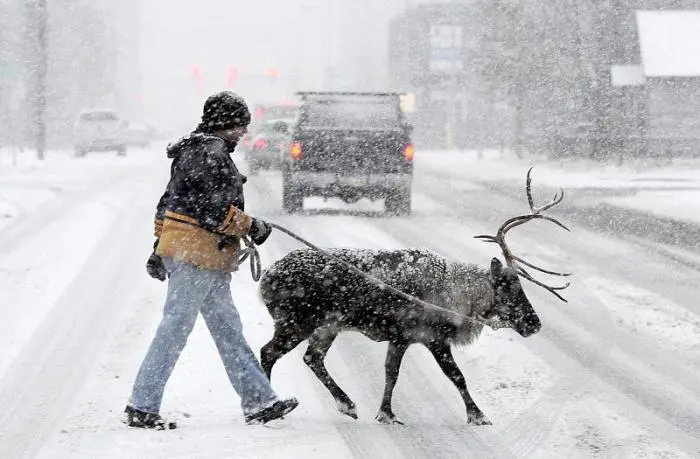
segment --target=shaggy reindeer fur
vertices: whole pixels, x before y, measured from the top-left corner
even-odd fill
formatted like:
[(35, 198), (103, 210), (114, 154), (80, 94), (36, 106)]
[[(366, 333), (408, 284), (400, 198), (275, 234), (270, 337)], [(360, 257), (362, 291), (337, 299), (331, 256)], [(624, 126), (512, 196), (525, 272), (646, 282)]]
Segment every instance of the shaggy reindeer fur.
[(360, 331), (374, 341), (389, 341), (386, 363), (386, 382), (384, 395), (377, 419), (385, 423), (399, 423), (391, 409), (391, 397), (403, 355), (410, 344), (422, 343), (431, 351), (443, 371), (459, 389), (465, 403), (469, 423), (491, 424), (468, 394), (463, 375), (452, 358), (450, 345), (465, 345), (474, 341), (482, 331), (484, 322), (493, 328), (511, 327), (525, 337), (539, 330), (539, 320), (522, 290), (516, 273), (493, 258), (490, 270), (473, 265), (453, 262), (427, 250), (367, 250), (333, 249), (332, 254), (391, 286), (420, 299), (442, 307), (457, 314), (431, 309), (412, 303), (356, 274), (344, 266), (315, 251), (299, 250), (292, 252), (273, 264), (260, 279), (260, 293), (275, 323), (274, 337), (261, 349), (261, 363), (269, 378), (275, 362), (305, 339), (310, 341), (304, 360), (334, 397), (341, 412), (356, 419), (355, 405), (329, 375), (322, 361), (339, 332), (346, 330)]

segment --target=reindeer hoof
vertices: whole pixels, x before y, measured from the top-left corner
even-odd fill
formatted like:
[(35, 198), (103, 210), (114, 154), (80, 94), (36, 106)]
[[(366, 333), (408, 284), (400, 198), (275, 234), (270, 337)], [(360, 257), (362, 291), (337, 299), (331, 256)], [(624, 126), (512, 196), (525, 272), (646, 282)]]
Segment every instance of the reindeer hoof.
[(397, 417), (392, 413), (388, 413), (380, 411), (375, 418), (378, 422), (387, 425), (404, 425), (404, 423), (397, 419)]
[(338, 401), (336, 403), (339, 412), (350, 417), (355, 420), (358, 419), (357, 411), (355, 405), (351, 402), (347, 403)]
[(479, 412), (477, 413), (468, 413), (468, 424), (477, 425), (492, 425), (492, 423), (483, 413)]

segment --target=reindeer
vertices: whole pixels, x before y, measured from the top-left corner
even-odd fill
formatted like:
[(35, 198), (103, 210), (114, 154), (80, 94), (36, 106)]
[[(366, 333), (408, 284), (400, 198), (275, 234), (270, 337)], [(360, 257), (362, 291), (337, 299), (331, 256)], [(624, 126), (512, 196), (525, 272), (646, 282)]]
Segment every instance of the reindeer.
[[(357, 420), (356, 405), (330, 376), (324, 364), (325, 356), (339, 333), (348, 330), (359, 331), (372, 340), (389, 342), (385, 362), (385, 389), (376, 420), (386, 424), (402, 424), (392, 411), (392, 395), (403, 356), (411, 344), (420, 343), (427, 347), (444, 373), (457, 388), (465, 404), (468, 423), (476, 425), (492, 424), (469, 395), (465, 379), (452, 355), (451, 345), (468, 345), (479, 336), (485, 325), (493, 329), (512, 328), (524, 338), (540, 331), (541, 322), (523, 290), (518, 277), (524, 278), (548, 290), (561, 300), (566, 301), (558, 292), (570, 285), (550, 286), (535, 279), (523, 266), (551, 275), (562, 276), (570, 275), (540, 268), (514, 255), (506, 244), (505, 237), (508, 231), (531, 220), (540, 219), (550, 221), (567, 230), (565, 226), (553, 218), (540, 214), (563, 200), (563, 190), (557, 193), (551, 203), (535, 208), (531, 192), (531, 167), (527, 174), (526, 191), (531, 213), (506, 220), (494, 236), (484, 235), (475, 237), (500, 245), (507, 265), (493, 257), (488, 269), (447, 259), (427, 250), (412, 249), (402, 250), (330, 249), (328, 255), (307, 249), (293, 251), (271, 265), (260, 280), (260, 294), (274, 321), (274, 336), (261, 350), (261, 366), (269, 378), (278, 359), (308, 338), (308, 347), (303, 357), (304, 361), (332, 395), (340, 412)], [(357, 269), (380, 281), (379, 285), (371, 279), (357, 274)], [(336, 260), (342, 260), (352, 265), (353, 269)]]

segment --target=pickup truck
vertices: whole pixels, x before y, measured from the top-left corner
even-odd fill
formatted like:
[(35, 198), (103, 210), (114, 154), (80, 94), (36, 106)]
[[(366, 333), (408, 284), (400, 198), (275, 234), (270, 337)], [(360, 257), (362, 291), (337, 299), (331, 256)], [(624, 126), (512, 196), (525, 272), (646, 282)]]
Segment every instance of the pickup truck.
[(293, 127), (289, 147), (282, 164), (283, 195), (282, 204), (285, 211), (292, 213), (303, 209), (303, 199), (308, 196), (337, 197), (348, 203), (356, 202), (362, 198), (368, 198), (372, 200), (384, 199), (385, 211), (391, 214), (410, 215), (414, 149), (410, 137), (411, 127), (406, 123), (400, 105), (400, 93), (320, 92), (302, 92), (297, 94), (301, 100), (298, 116)]

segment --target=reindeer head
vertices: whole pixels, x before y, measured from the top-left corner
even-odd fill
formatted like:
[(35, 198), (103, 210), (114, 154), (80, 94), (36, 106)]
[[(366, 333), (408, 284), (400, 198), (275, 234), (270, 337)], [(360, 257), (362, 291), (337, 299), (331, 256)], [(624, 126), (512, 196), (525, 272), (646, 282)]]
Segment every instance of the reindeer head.
[(506, 244), (505, 237), (506, 233), (513, 228), (535, 219), (539, 219), (549, 221), (568, 231), (570, 230), (554, 218), (542, 215), (541, 212), (548, 209), (561, 202), (564, 196), (563, 190), (556, 194), (551, 202), (539, 207), (535, 207), (531, 192), (531, 167), (528, 171), (526, 182), (526, 192), (531, 213), (527, 215), (516, 216), (505, 221), (498, 230), (496, 236), (482, 235), (475, 237), (498, 244), (501, 248), (508, 267), (504, 267), (498, 259), (494, 258), (491, 263), (491, 274), (494, 291), (494, 306), (485, 318), (487, 323), (493, 328), (512, 328), (524, 337), (534, 334), (541, 328), (540, 320), (526, 296), (519, 281), (519, 276), (546, 289), (562, 301), (567, 302), (558, 292), (568, 287), (569, 282), (562, 286), (550, 286), (535, 279), (523, 266), (528, 267), (543, 273), (556, 276), (570, 276), (572, 273), (562, 273), (540, 268), (514, 255)]
[(541, 327), (541, 322), (530, 302), (523, 291), (517, 272), (511, 267), (504, 266), (497, 258), (493, 258), (490, 267), (490, 275), (493, 288), (493, 305), (484, 317), (485, 323), (489, 325), (492, 329), (507, 328), (513, 329), (523, 337), (527, 337), (538, 332)]

